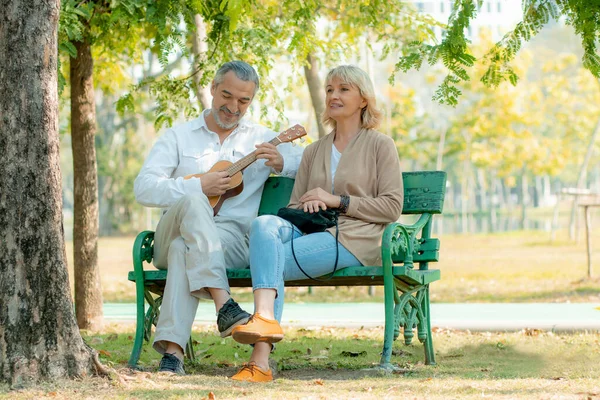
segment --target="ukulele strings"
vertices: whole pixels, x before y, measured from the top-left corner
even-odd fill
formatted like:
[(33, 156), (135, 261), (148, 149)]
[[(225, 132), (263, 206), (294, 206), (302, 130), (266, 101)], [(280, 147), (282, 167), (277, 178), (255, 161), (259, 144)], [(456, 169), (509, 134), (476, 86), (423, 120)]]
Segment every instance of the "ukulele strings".
[[(241, 159), (226, 169), (227, 172), (230, 177), (241, 171), (256, 160), (256, 150)], [(268, 143), (275, 145), (282, 143), (282, 142), (277, 136), (269, 142)]]

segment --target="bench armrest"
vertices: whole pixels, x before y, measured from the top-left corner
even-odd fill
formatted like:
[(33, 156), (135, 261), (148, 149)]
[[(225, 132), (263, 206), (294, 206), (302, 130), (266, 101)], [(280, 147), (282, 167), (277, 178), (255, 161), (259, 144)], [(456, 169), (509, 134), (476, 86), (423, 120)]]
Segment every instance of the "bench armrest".
[(382, 243), (381, 247), (382, 253), (382, 260), (388, 260), (392, 261), (394, 254), (404, 253), (404, 266), (409, 269), (413, 269), (414, 265), (413, 261), (414, 257), (414, 253), (419, 251), (420, 243), (418, 235), (431, 220), (433, 214), (423, 213), (415, 223), (411, 225), (405, 225), (398, 222), (389, 224), (384, 231), (382, 238)]
[(136, 274), (136, 279), (138, 272), (143, 275), (143, 263), (145, 260), (148, 264), (152, 261), (153, 257), (153, 249), (154, 231), (143, 231), (138, 234), (135, 240), (133, 247), (133, 256), (134, 270)]

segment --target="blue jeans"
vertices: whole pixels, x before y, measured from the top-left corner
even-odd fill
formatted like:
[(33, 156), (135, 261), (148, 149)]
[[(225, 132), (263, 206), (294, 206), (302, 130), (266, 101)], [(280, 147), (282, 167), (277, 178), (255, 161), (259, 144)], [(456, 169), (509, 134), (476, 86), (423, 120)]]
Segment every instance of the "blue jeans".
[(291, 250), (291, 241), (294, 237), (294, 252), (299, 263), (303, 270), (311, 276), (317, 278), (333, 271), (335, 265), (336, 251), (336, 243), (339, 250), (338, 269), (362, 265), (345, 247), (338, 243), (333, 235), (327, 232), (322, 232), (304, 235), (291, 223), (281, 218), (271, 215), (265, 215), (257, 218), (253, 221), (250, 231), (250, 264), (253, 286), (253, 290), (269, 288), (277, 291), (274, 307), (275, 318), (281, 322), (284, 298), (284, 281), (303, 279), (308, 279), (298, 267)]

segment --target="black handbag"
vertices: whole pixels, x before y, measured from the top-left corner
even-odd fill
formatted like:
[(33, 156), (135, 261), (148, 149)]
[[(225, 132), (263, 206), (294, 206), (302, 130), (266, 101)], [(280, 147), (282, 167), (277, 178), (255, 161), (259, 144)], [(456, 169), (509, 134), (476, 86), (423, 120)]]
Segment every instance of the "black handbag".
[(294, 240), (292, 235), (291, 246), (292, 254), (297, 265), (301, 272), (308, 278), (315, 281), (323, 282), (331, 279), (337, 270), (339, 255), (339, 248), (338, 237), (339, 233), (338, 222), (339, 211), (336, 209), (328, 209), (324, 210), (320, 209), (318, 212), (312, 213), (306, 212), (302, 209), (282, 208), (278, 210), (277, 216), (288, 221), (297, 227), (303, 233), (308, 234), (312, 233), (323, 232), (328, 228), (336, 226), (336, 256), (334, 269), (326, 279), (321, 279), (315, 278), (306, 273), (297, 260), (294, 250)]
[(326, 229), (337, 225), (337, 221), (339, 212), (334, 209), (319, 210), (318, 212), (312, 213), (306, 212), (301, 209), (285, 208), (281, 208), (276, 215), (290, 222), (298, 228), (304, 233), (307, 234), (326, 231)]

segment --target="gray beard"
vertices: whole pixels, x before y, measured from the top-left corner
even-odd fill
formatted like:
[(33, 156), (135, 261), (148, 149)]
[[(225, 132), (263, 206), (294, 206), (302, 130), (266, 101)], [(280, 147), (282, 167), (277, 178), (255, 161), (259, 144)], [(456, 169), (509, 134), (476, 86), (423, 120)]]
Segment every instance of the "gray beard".
[(221, 120), (219, 115), (218, 112), (213, 112), (213, 115), (216, 123), (221, 129), (228, 130), (235, 128), (238, 124), (238, 121), (228, 124), (225, 123)]

